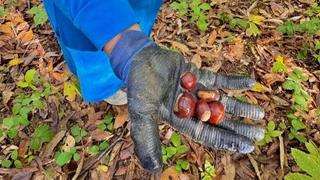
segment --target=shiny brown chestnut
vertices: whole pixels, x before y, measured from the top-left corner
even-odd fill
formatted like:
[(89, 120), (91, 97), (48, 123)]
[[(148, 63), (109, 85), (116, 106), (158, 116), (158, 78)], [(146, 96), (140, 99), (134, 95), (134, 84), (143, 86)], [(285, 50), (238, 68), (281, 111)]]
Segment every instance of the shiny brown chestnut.
[(202, 100), (201, 100), (197, 102), (196, 107), (196, 117), (203, 122), (207, 122), (210, 119), (211, 115), (210, 107), (209, 107), (208, 103)]
[(195, 110), (196, 104), (196, 98), (192, 96), (193, 95), (187, 92), (183, 92), (183, 93), (179, 95), (176, 101), (174, 108), (174, 113), (180, 118), (189, 118), (189, 117), (193, 116)]
[(213, 102), (208, 103), (210, 109), (211, 115), (209, 121), (208, 121), (210, 124), (217, 125), (223, 121), (224, 116), (225, 112), (225, 108), (223, 104), (221, 102), (217, 101), (213, 101)]
[(185, 72), (181, 77), (180, 82), (181, 86), (190, 92), (196, 87), (197, 83), (197, 79), (195, 75), (191, 72)]
[(205, 102), (218, 101), (220, 98), (220, 92), (217, 90), (199, 90), (197, 93), (198, 98), (200, 98), (202, 100), (207, 101)]

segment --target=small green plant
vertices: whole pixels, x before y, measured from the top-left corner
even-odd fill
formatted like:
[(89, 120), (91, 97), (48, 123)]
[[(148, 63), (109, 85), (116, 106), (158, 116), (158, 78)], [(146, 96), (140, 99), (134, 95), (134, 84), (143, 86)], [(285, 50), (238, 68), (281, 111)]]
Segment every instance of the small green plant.
[(312, 18), (309, 20), (304, 21), (299, 24), (294, 24), (293, 22), (289, 21), (287, 21), (282, 25), (277, 28), (277, 31), (283, 33), (283, 34), (292, 35), (299, 32), (300, 33), (306, 33), (310, 35), (315, 35), (320, 29), (320, 19), (318, 18)]
[(40, 151), (41, 148), (43, 143), (49, 142), (51, 141), (53, 137), (53, 133), (48, 125), (40, 125), (40, 126), (36, 128), (31, 141), (30, 144), (30, 148), (36, 152), (36, 151)]
[(204, 170), (200, 169), (201, 173), (201, 179), (204, 180), (212, 180), (216, 175), (216, 170), (214, 166), (215, 165), (213, 165), (207, 160), (205, 160), (204, 169), (202, 169)]
[(187, 170), (190, 168), (190, 163), (187, 161), (179, 159), (179, 160), (176, 161), (176, 165), (175, 168), (176, 166), (176, 170), (179, 174), (180, 173), (184, 170), (186, 171)]
[(284, 82), (283, 87), (286, 91), (287, 90), (293, 91), (293, 103), (292, 109), (297, 110), (307, 111), (309, 103), (307, 102), (311, 100), (311, 96), (303, 89), (303, 87), (302, 83), (308, 80), (308, 76), (304, 75), (301, 69), (296, 68), (293, 71), (289, 76), (287, 80)]
[(284, 58), (281, 56), (277, 56), (276, 61), (277, 62), (274, 62), (272, 67), (272, 71), (276, 73), (283, 73), (287, 71), (287, 67), (285, 63), (284, 62)]
[(44, 8), (40, 5), (41, 6), (35, 6), (31, 8), (28, 12), (29, 15), (30, 13), (33, 17), (34, 24), (35, 26), (42, 25), (47, 22), (48, 18), (47, 14)]
[(88, 153), (91, 155), (95, 155), (104, 150), (108, 148), (110, 145), (107, 141), (104, 141), (102, 142), (98, 145), (94, 145), (88, 148)]
[(81, 157), (79, 153), (77, 151), (75, 147), (71, 147), (69, 151), (61, 151), (56, 153), (55, 156), (55, 162), (60, 166), (62, 166), (69, 163), (72, 159), (75, 161), (79, 161)]
[(23, 167), (22, 163), (18, 158), (18, 152), (17, 150), (13, 150), (10, 155), (9, 157), (8, 155), (8, 159), (5, 159), (1, 160), (1, 166), (4, 168), (10, 168), (13, 164), (15, 168), (21, 169)]
[(291, 148), (291, 154), (299, 167), (300, 168), (305, 172), (305, 174), (299, 173), (290, 173), (283, 178), (286, 180), (314, 180), (319, 178), (320, 176), (320, 155), (319, 150), (316, 146), (311, 143), (306, 142), (305, 144), (307, 149), (309, 153), (307, 153), (295, 148)]
[(79, 124), (75, 125), (71, 128), (71, 133), (74, 138), (75, 138), (75, 142), (78, 143), (82, 140), (83, 137), (87, 136), (88, 132), (85, 130), (79, 127), (81, 126), (77, 125)]
[(30, 88), (34, 90), (38, 89), (37, 88), (36, 86), (39, 82), (39, 76), (36, 70), (35, 69), (31, 69), (29, 70), (28, 70), (24, 76), (24, 81), (20, 81), (16, 84), (20, 87), (23, 88)]
[(113, 116), (110, 114), (109, 114), (105, 116), (102, 123), (98, 125), (97, 124), (97, 128), (101, 130), (105, 130), (112, 131), (114, 126), (113, 121)]
[(257, 142), (257, 145), (264, 145), (268, 143), (272, 142), (272, 138), (280, 137), (283, 132), (279, 130), (276, 130), (276, 126), (274, 121), (269, 121), (267, 126), (265, 134), (264, 139), (260, 140), (262, 141)]
[(182, 144), (181, 140), (180, 135), (179, 135), (175, 132), (173, 132), (170, 140), (172, 145), (168, 146), (169, 147), (162, 146), (162, 158), (165, 163), (167, 163), (167, 160), (173, 157), (174, 155), (179, 154), (183, 154), (188, 151), (188, 149), (186, 145)]
[(229, 22), (228, 28), (231, 29), (235, 29), (233, 28), (238, 27), (247, 32), (245, 33), (249, 36), (256, 36), (260, 34), (261, 34), (261, 32), (258, 27), (257, 25), (260, 25), (264, 19), (262, 16), (252, 15), (249, 16), (247, 21), (239, 18), (233, 18), (229, 16), (228, 16), (225, 15), (220, 17), (225, 21)]
[(2, 17), (6, 16), (7, 12), (8, 12), (6, 8), (2, 6), (0, 8), (0, 17)]
[(290, 112), (287, 115), (288, 119), (290, 120), (291, 126), (289, 135), (289, 139), (296, 139), (300, 141), (305, 143), (306, 139), (301, 131), (305, 129), (306, 127), (304, 123), (302, 122), (301, 118), (296, 116), (295, 112), (299, 111), (304, 112), (308, 112), (308, 108), (310, 103), (311, 97), (304, 89), (302, 83), (308, 80), (308, 76), (304, 75), (301, 69), (296, 68), (293, 71), (289, 76), (287, 80), (284, 82), (283, 87), (285, 90), (289, 90), (293, 91), (292, 99), (293, 101)]
[(174, 2), (170, 4), (170, 7), (173, 9), (178, 11), (180, 16), (185, 16), (189, 11), (191, 15), (191, 22), (196, 24), (198, 28), (202, 31), (206, 31), (208, 28), (208, 18), (207, 11), (211, 8), (210, 4), (203, 2), (200, 0), (179, 0), (179, 2)]
[(319, 7), (318, 3), (314, 3), (303, 13), (310, 17), (315, 16), (320, 16), (320, 5)]

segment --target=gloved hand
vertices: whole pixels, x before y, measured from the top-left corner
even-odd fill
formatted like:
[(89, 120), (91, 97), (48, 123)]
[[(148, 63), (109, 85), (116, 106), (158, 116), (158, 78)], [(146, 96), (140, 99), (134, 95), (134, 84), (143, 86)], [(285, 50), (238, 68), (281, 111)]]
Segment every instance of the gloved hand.
[[(176, 99), (179, 94), (184, 91), (180, 85), (180, 78), (182, 73), (187, 72), (191, 72), (195, 74), (198, 80), (197, 88), (216, 89), (247, 89), (252, 87), (256, 82), (248, 77), (234, 76), (229, 76), (204, 70), (198, 70), (192, 63), (186, 63), (183, 57), (178, 53), (158, 47), (154, 42), (140, 32), (136, 31), (127, 31), (122, 34), (121, 40), (115, 46), (111, 55), (111, 63), (114, 68), (117, 75), (125, 81), (128, 91), (128, 99), (129, 117), (131, 121), (131, 134), (135, 147), (135, 152), (142, 164), (144, 168), (152, 172), (160, 171), (162, 168), (162, 160), (161, 145), (158, 127), (157, 120), (163, 120), (178, 131), (191, 138), (195, 141), (212, 148), (242, 153), (251, 153), (254, 149), (254, 141), (261, 140), (264, 136), (264, 130), (256, 126), (246, 124), (237, 120), (231, 120), (227, 119), (217, 126), (213, 126), (202, 122), (194, 118), (185, 119), (181, 119), (176, 116), (173, 111), (173, 107)], [(227, 113), (237, 116), (260, 120), (264, 118), (264, 111), (261, 107), (241, 102), (221, 94), (220, 101), (225, 105)]]

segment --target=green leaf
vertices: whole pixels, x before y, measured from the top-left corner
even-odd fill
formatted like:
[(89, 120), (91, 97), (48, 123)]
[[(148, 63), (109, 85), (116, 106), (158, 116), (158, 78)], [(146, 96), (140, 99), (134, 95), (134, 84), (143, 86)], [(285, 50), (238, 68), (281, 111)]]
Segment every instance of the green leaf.
[(79, 153), (75, 153), (73, 154), (73, 158), (75, 161), (79, 161), (81, 158), (80, 154)]
[(246, 31), (248, 36), (252, 36), (250, 35), (256, 36), (261, 33), (261, 32), (255, 23), (251, 22), (249, 22), (249, 26), (247, 30), (248, 31)]
[(100, 151), (102, 151), (108, 148), (110, 145), (107, 141), (105, 141), (101, 143), (100, 142), (99, 147)]
[(44, 104), (39, 98), (38, 100), (34, 100), (33, 103), (34, 106), (39, 109), (43, 109), (44, 108)]
[(278, 73), (286, 72), (287, 68), (285, 64), (284, 63), (284, 58), (282, 56), (278, 56), (276, 59), (276, 62), (273, 63), (272, 70), (273, 72)]
[(290, 174), (286, 175), (284, 179), (287, 180), (315, 180), (315, 179), (307, 175), (298, 173), (288, 173)]
[(248, 26), (249, 22), (245, 20), (243, 20), (239, 18), (233, 18), (230, 22), (229, 24), (230, 28), (235, 28), (237, 26), (241, 27), (243, 30), (246, 30)]
[(105, 130), (107, 128), (105, 124), (103, 123), (100, 124), (99, 125), (98, 123), (97, 128), (101, 130)]
[(51, 140), (53, 137), (53, 133), (48, 125), (39, 125), (41, 126), (37, 127), (34, 133), (34, 137), (40, 138), (39, 139), (43, 142), (47, 142), (51, 141)]
[(19, 160), (15, 160), (14, 163), (15, 167), (19, 169), (23, 168), (23, 165), (21, 161)]
[(186, 153), (188, 151), (188, 147), (185, 145), (179, 145), (178, 147), (177, 145), (176, 151), (177, 149), (177, 153), (182, 154)]
[(306, 153), (297, 149), (293, 148), (291, 148), (291, 153), (298, 166), (303, 170), (313, 177), (320, 177), (320, 158), (316, 158), (312, 155)]
[(113, 117), (111, 114), (107, 114), (106, 117), (105, 115), (103, 120), (105, 124), (109, 124), (112, 123)]
[(166, 150), (168, 159), (169, 158), (170, 158), (174, 156), (177, 152), (177, 149), (174, 147), (167, 147)]
[(177, 163), (183, 170), (188, 170), (190, 167), (190, 163), (188, 161), (182, 160), (178, 160)]
[(280, 32), (284, 34), (293, 35), (295, 33), (296, 29), (296, 28), (293, 22), (289, 21), (286, 21), (285, 23), (277, 28), (277, 31)]
[(7, 9), (4, 8), (6, 7), (1, 6), (0, 9), (0, 17), (6, 16), (7, 14)]
[(8, 129), (9, 129), (14, 126), (15, 126), (15, 123), (12, 117), (8, 118), (4, 118), (3, 121), (3, 126)]
[(318, 148), (314, 145), (312, 143), (306, 142), (305, 145), (307, 149), (310, 153), (311, 154), (319, 157), (320, 159), (320, 154)]
[(46, 12), (43, 7), (39, 6), (37, 7), (35, 6), (31, 8), (28, 12), (29, 14), (33, 15), (34, 24), (35, 26), (42, 25), (48, 20), (48, 16), (47, 16)]
[(18, 152), (19, 151), (16, 150), (12, 151), (12, 152), (10, 156), (12, 160), (17, 160), (18, 156)]
[(205, 162), (204, 168), (206, 173), (207, 171), (208, 175), (212, 176), (210, 177), (215, 177), (216, 175), (216, 171), (214, 166), (210, 164), (210, 163), (207, 159)]
[(11, 128), (9, 129), (7, 135), (8, 133), (9, 138), (13, 139), (14, 138), (16, 137), (18, 133), (18, 129), (15, 127), (13, 128)]
[(277, 130), (275, 131), (271, 131), (270, 134), (271, 137), (277, 137), (281, 136), (282, 132), (283, 131), (279, 131)]
[(33, 84), (33, 80), (36, 79), (37, 73), (38, 72), (34, 69), (31, 69), (27, 71), (25, 75), (25, 80), (28, 84), (32, 85), (30, 84)]
[(178, 173), (181, 173), (182, 171), (182, 167), (180, 165), (176, 165), (175, 168)]
[(80, 136), (81, 134), (81, 129), (79, 125), (74, 125), (71, 129), (71, 134), (74, 136)]
[(99, 153), (99, 147), (96, 145), (94, 145), (90, 147), (89, 150), (89, 154), (91, 155), (95, 155)]
[(27, 82), (19, 81), (18, 80), (17, 86), (22, 87), (20, 88), (25, 88), (29, 87), (29, 84)]
[(73, 156), (73, 154), (69, 152), (62, 152), (60, 153), (59, 153), (55, 159), (56, 163), (60, 166), (62, 166), (68, 163), (69, 163)]
[(273, 131), (275, 129), (275, 125), (276, 126), (274, 121), (269, 121), (267, 127), (268, 132), (269, 131)]
[(305, 129), (306, 128), (305, 124), (298, 119), (293, 119), (291, 122), (292, 125), (294, 129), (298, 131), (298, 130)]
[(9, 168), (12, 164), (13, 163), (9, 160), (2, 160), (1, 162), (1, 166), (5, 168)]
[(35, 151), (39, 151), (42, 145), (42, 143), (40, 139), (41, 138), (33, 138), (30, 143), (30, 148)]
[(173, 132), (170, 139), (171, 143), (176, 147), (180, 145), (181, 144), (181, 140), (179, 135), (175, 132)]

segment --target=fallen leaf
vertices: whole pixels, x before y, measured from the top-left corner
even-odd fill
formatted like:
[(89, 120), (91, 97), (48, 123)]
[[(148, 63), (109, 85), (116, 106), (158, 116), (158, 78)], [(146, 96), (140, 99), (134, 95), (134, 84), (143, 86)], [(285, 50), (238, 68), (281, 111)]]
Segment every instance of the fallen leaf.
[(215, 41), (217, 37), (217, 33), (214, 29), (210, 34), (208, 38), (208, 43), (207, 41), (208, 45), (213, 45), (213, 44)]
[(65, 82), (64, 84), (64, 88), (63, 93), (65, 97), (66, 95), (66, 99), (70, 101), (74, 101), (77, 94), (77, 89), (75, 85), (71, 82)]
[(177, 171), (176, 170), (175, 166), (172, 166), (168, 168), (161, 174), (160, 180), (179, 180), (179, 175)]
[(196, 54), (192, 57), (191, 61), (194, 65), (195, 63), (195, 65), (199, 70), (201, 67), (201, 65), (202, 61), (200, 55)]
[(120, 106), (122, 107), (116, 108), (117, 110), (117, 116), (115, 117), (114, 128), (116, 129), (123, 126), (124, 123), (127, 122), (128, 118), (128, 110), (127, 106)]
[(71, 148), (75, 146), (75, 140), (73, 136), (69, 135), (66, 137), (65, 143), (62, 147), (62, 150), (66, 152), (69, 152)]
[(112, 136), (113, 138), (113, 134), (107, 131), (103, 131), (99, 129), (97, 129), (91, 132), (90, 133), (91, 138), (96, 141), (100, 141), (109, 140)]
[(235, 164), (232, 160), (230, 154), (226, 153), (222, 159), (221, 161), (224, 166), (224, 174), (221, 179), (224, 180), (230, 180), (235, 179), (236, 172), (235, 169)]
[(261, 180), (261, 177), (258, 165), (257, 161), (249, 154), (248, 155), (249, 159), (252, 165), (253, 166), (257, 176), (258, 176), (258, 179)]
[(50, 142), (46, 145), (45, 150), (44, 150), (42, 155), (41, 156), (41, 157), (45, 157), (45, 158), (50, 156), (52, 155), (55, 148), (60, 142), (63, 138), (65, 136), (66, 130), (62, 130), (56, 134)]
[(242, 39), (239, 37), (238, 37), (234, 39), (233, 43), (228, 46), (224, 51), (223, 56), (232, 62), (236, 60), (240, 60), (242, 57), (244, 53), (244, 45)]
[(181, 43), (176, 41), (172, 41), (171, 43), (172, 47), (178, 49), (179, 50), (184, 54), (188, 52), (189, 52), (189, 48), (185, 45)]
[(24, 139), (20, 140), (18, 152), (19, 157), (24, 158), (26, 158), (26, 155), (28, 151), (29, 141), (28, 139)]
[(22, 43), (26, 43), (31, 41), (33, 38), (33, 31), (31, 30), (27, 31), (23, 31), (18, 34), (17, 38), (18, 38), (20, 39)]
[(2, 98), (3, 104), (7, 105), (7, 104), (11, 98), (14, 93), (12, 91), (6, 90), (2, 92)]
[(283, 74), (273, 73), (267, 73), (269, 74), (265, 74), (263, 77), (263, 78), (269, 86), (270, 85), (271, 85), (275, 83), (280, 81), (284, 81), (285, 76)]
[(19, 58), (15, 58), (11, 60), (10, 60), (8, 64), (9, 64), (9, 67), (18, 65), (24, 62), (23, 59)]
[(250, 89), (255, 92), (261, 92), (259, 93), (264, 92), (271, 92), (271, 90), (265, 86), (260, 83), (256, 83), (254, 87)]
[(249, 20), (256, 24), (261, 25), (262, 23), (265, 19), (263, 16), (255, 15), (250, 15), (249, 18)]

